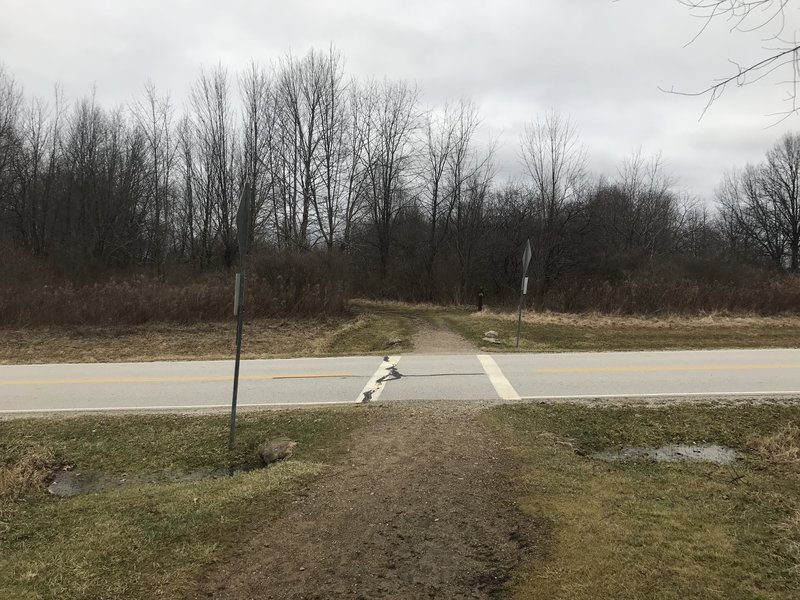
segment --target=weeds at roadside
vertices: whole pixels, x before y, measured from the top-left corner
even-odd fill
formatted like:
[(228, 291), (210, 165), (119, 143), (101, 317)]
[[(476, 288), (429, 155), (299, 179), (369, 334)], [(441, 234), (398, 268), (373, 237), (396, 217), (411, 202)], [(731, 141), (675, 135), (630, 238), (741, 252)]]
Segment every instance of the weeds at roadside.
[(770, 434), (753, 438), (748, 445), (761, 460), (780, 465), (800, 473), (800, 426), (793, 424), (788, 424), (776, 432)]
[(42, 446), (36, 446), (25, 449), (16, 459), (0, 464), (0, 499), (15, 499), (37, 490), (41, 490), (47, 478), (54, 463), (54, 455), (52, 451)]

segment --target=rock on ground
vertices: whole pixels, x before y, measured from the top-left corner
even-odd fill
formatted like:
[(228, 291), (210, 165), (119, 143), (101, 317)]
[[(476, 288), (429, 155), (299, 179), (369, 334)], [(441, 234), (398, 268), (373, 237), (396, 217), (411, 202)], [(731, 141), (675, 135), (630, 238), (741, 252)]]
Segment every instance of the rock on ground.
[(287, 438), (275, 438), (265, 442), (258, 447), (257, 452), (265, 465), (269, 465), (280, 460), (286, 459), (292, 455), (293, 449), (298, 443)]

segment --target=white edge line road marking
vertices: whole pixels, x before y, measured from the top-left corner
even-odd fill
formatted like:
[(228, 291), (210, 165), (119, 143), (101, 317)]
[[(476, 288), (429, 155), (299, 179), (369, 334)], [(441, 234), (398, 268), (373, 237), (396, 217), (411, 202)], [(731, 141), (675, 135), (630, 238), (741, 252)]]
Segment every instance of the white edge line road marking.
[(794, 395), (800, 396), (800, 391), (776, 391), (721, 392), (719, 391), (697, 392), (677, 392), (643, 393), (595, 394), (573, 395), (553, 395), (525, 396), (520, 399), (524, 400), (570, 400), (593, 399), (636, 398), (666, 398), (689, 397), (705, 397), (745, 396)]
[(361, 391), (355, 401), (360, 404), (366, 400), (372, 402), (377, 401), (382, 391), (385, 386), (385, 382), (379, 380), (386, 375), (389, 369), (396, 366), (402, 357), (399, 356), (387, 356), (388, 360), (383, 360), (375, 372)]
[(520, 400), (520, 397), (503, 373), (495, 361), (491, 356), (484, 354), (475, 355), (480, 362), (486, 374), (495, 390), (502, 400)]
[[(0, 417), (5, 414), (46, 413), (91, 412), (104, 412), (121, 411), (138, 412), (184, 410), (223, 409), (230, 409), (231, 404), (206, 404), (202, 405), (173, 405), (114, 407), (85, 407), (63, 408), (17, 409), (0, 409)], [(344, 405), (351, 405), (351, 401), (333, 400), (335, 401), (308, 401), (285, 403), (254, 403), (238, 404), (238, 408), (257, 408), (305, 406)]]

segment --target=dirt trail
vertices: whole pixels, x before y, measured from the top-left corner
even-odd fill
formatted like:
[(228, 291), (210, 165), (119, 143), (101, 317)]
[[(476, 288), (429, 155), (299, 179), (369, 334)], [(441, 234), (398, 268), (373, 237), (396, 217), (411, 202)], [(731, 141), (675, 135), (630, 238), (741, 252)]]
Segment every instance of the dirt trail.
[(433, 326), (426, 322), (420, 324), (412, 339), (413, 349), (413, 353), (420, 354), (473, 354), (479, 352), (478, 348), (458, 334), (446, 328)]
[(515, 505), (509, 479), (515, 465), (486, 427), (477, 421), (474, 410), (463, 405), (406, 403), (372, 406), (370, 424), (354, 442), (343, 463), (307, 491), (276, 522), (253, 525), (253, 534), (236, 553), (236, 558), (211, 570), (192, 597), (225, 599), (448, 598), (501, 598), (511, 570), (524, 560), (544, 556), (547, 539), (546, 527), (523, 513)]

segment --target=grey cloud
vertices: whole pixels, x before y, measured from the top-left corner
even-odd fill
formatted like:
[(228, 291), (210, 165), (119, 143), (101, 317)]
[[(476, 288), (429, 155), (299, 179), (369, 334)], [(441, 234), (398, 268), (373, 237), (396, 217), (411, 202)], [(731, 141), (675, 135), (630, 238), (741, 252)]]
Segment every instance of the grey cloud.
[(731, 68), (728, 57), (746, 61), (763, 55), (759, 41), (765, 32), (733, 36), (725, 24), (714, 25), (689, 47), (683, 48), (702, 24), (675, 1), (519, 0), (372, 0), (283, 1), (144, 0), (135, 2), (0, 0), (0, 57), (31, 94), (49, 95), (55, 80), (62, 80), (70, 97), (82, 96), (96, 82), (100, 101), (112, 104), (127, 103), (149, 77), (160, 90), (170, 90), (177, 105), (182, 103), (201, 66), (222, 62), (235, 73), (252, 58), (268, 63), (289, 51), (298, 54), (333, 43), (342, 51), (351, 74), (416, 80), (427, 104), (439, 104), (447, 98), (471, 97), (482, 106), (486, 137), (500, 138), (497, 160), (508, 178), (521, 174), (517, 158), (517, 136), (523, 124), (551, 107), (570, 115), (587, 143), (594, 172), (613, 175), (619, 162), (638, 146), (650, 153), (661, 151), (676, 177), (702, 197), (710, 197), (724, 169), (758, 159), (781, 133), (798, 128), (796, 118), (766, 130), (771, 121), (762, 115), (782, 109), (777, 78), (747, 90), (730, 90), (699, 123), (704, 100), (663, 94), (658, 85), (684, 90), (700, 89)]

